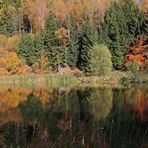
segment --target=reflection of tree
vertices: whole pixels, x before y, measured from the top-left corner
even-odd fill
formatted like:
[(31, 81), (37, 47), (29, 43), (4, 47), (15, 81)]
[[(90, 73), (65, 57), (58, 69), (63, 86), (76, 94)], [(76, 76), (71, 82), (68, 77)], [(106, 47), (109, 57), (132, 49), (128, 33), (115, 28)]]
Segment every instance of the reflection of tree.
[(3, 148), (7, 148), (7, 147), (4, 141), (4, 138), (1, 134), (0, 136), (0, 147)]
[(22, 117), (25, 120), (23, 121), (29, 124), (36, 123), (41, 123), (43, 120), (44, 116), (43, 112), (43, 108), (42, 108), (40, 100), (36, 97), (32, 95), (29, 95), (27, 100), (20, 103), (19, 105), (19, 109), (21, 113)]
[(106, 134), (106, 140), (111, 143), (112, 147), (117, 148), (120, 146), (121, 147), (139, 148), (141, 143), (145, 143), (147, 140), (148, 135), (147, 130), (148, 130), (147, 126), (147, 122), (142, 122), (135, 117), (135, 115), (125, 103), (125, 95), (124, 95), (126, 91), (124, 90), (115, 89), (113, 90), (114, 94), (113, 106), (111, 111), (107, 119), (103, 121), (102, 125), (103, 127), (103, 132), (105, 136)]
[(11, 148), (16, 147), (20, 147), (24, 148), (27, 147), (26, 142), (25, 131), (24, 133), (23, 129), (20, 124), (17, 124), (13, 122), (9, 122), (5, 124), (4, 124), (2, 128), (0, 129), (3, 131), (4, 131), (3, 137), (4, 139), (5, 145), (8, 145), (5, 147), (13, 147)]
[(140, 87), (134, 87), (134, 89), (127, 89), (124, 94), (126, 100), (126, 104), (128, 104), (131, 109), (132, 110), (137, 113), (137, 116), (143, 120), (147, 120), (147, 116), (148, 112), (147, 107), (148, 109), (148, 88), (146, 87), (142, 87), (138, 86)]
[(0, 126), (1, 126), (6, 123), (11, 122), (19, 123), (22, 122), (21, 114), (15, 109), (16, 110), (10, 110), (6, 112), (2, 112), (0, 115)]
[[(140, 121), (136, 119), (133, 113), (125, 102), (125, 96), (126, 90), (113, 89), (113, 91), (108, 88), (96, 88), (74, 89), (69, 90), (61, 88), (63, 89), (55, 89), (50, 91), (47, 89), (36, 89), (25, 99), (20, 102), (16, 111), (19, 111), (22, 117), (16, 119), (15, 116), (20, 117), (16, 113), (12, 114), (12, 111), (10, 116), (14, 116), (14, 118), (10, 117), (7, 121), (5, 118), (0, 119), (0, 120), (4, 119), (5, 121), (0, 127), (0, 131), (2, 131), (2, 135), (0, 132), (0, 140), (5, 142), (8, 147), (12, 146), (13, 147), (37, 147), (35, 148), (47, 147), (109, 147), (107, 143), (109, 142), (112, 147), (124, 147), (128, 146), (132, 148), (132, 144), (133, 145), (139, 146), (140, 141), (145, 141), (147, 135), (146, 130), (146, 122), (141, 123)], [(48, 99), (41, 99), (43, 94), (44, 98), (50, 98)], [(7, 112), (3, 112), (4, 115), (7, 115)]]
[(107, 117), (112, 107), (112, 102), (113, 96), (112, 91), (111, 89), (107, 89), (103, 88), (104, 89), (94, 89), (92, 90), (90, 98), (88, 98), (90, 102), (91, 106), (90, 104), (90, 112), (94, 117), (97, 120), (103, 119)]
[(0, 88), (0, 112), (3, 112), (8, 110), (8, 109), (17, 107), (20, 101), (25, 100), (30, 91), (29, 89), (21, 88)]
[(48, 102), (51, 98), (52, 94), (54, 93), (53, 90), (54, 89), (44, 88), (36, 88), (32, 90), (33, 95), (37, 96), (40, 100), (42, 104), (44, 104), (48, 103)]
[(39, 98), (42, 104), (46, 104), (46, 103), (51, 100), (50, 99), (53, 93), (53, 89), (45, 88), (36, 88), (32, 89), (28, 88), (11, 88), (1, 87), (0, 90), (0, 112), (4, 112), (10, 109), (16, 108), (20, 102), (26, 100), (29, 93), (30, 94), (32, 91), (32, 95), (33, 94)]

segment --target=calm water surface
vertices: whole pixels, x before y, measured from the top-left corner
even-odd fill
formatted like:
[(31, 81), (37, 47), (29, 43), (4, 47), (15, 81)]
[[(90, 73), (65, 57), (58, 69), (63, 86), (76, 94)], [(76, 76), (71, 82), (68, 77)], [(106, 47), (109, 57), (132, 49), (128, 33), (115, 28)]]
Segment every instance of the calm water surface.
[(91, 87), (83, 88), (55, 88), (57, 89), (49, 88), (14, 88), (0, 87), (0, 148), (72, 148), (148, 148), (148, 86), (131, 86), (133, 87), (123, 89), (111, 88), (89, 88)]

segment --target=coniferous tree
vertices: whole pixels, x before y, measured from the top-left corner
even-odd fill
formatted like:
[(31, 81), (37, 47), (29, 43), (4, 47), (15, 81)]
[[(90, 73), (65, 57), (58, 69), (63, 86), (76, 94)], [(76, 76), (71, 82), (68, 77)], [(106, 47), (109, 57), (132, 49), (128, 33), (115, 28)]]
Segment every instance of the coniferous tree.
[(56, 35), (56, 31), (58, 28), (57, 22), (55, 18), (53, 17), (55, 16), (49, 16), (48, 20), (47, 21), (46, 29), (45, 40), (44, 45), (45, 43), (45, 51), (46, 51), (49, 58), (52, 64), (51, 66), (52, 66), (54, 70), (58, 70), (59, 67), (63, 67), (67, 65), (67, 48), (65, 47), (64, 46), (60, 41)]
[(125, 0), (125, 3), (123, 7), (123, 12), (126, 18), (126, 24), (128, 27), (128, 31), (131, 35), (135, 37), (141, 34), (140, 26), (141, 20), (142, 17), (139, 9), (137, 4), (135, 4), (137, 3), (131, 0)]
[(68, 65), (72, 68), (75, 68), (77, 66), (78, 58), (79, 51), (78, 50), (79, 46), (78, 43), (78, 39), (77, 26), (75, 22), (70, 18), (69, 19), (70, 24), (68, 30), (69, 28), (69, 43), (67, 53), (68, 54), (67, 57), (67, 61)]
[(100, 42), (106, 44), (109, 48), (111, 52), (113, 65), (115, 69), (121, 69), (125, 66), (123, 64), (124, 62), (124, 58), (130, 48), (133, 44), (134, 42), (134, 38), (140, 35), (141, 34), (145, 34), (146, 32), (146, 21), (145, 17), (143, 17), (139, 10), (138, 6), (134, 1), (130, 0), (125, 0), (124, 4), (122, 5), (116, 2), (113, 4), (105, 17), (100, 34)]
[(26, 35), (26, 34), (22, 36), (20, 40), (20, 42), (16, 51), (18, 55), (25, 59), (27, 64), (30, 65), (30, 66), (38, 60), (40, 52), (37, 47), (36, 49), (35, 46), (34, 40), (30, 35)]
[(11, 34), (11, 27), (9, 21), (9, 16), (6, 10), (2, 10), (4, 11), (0, 12), (0, 33), (8, 36)]
[(84, 29), (83, 36), (80, 38), (79, 43), (79, 50), (80, 48), (79, 55), (79, 60), (78, 62), (80, 69), (86, 72), (88, 72), (90, 68), (89, 66), (90, 56), (90, 51), (93, 46), (98, 42), (98, 37), (97, 32), (94, 26), (91, 22), (87, 22), (84, 27)]
[[(107, 45), (110, 50), (112, 55), (112, 59), (113, 65), (115, 69), (122, 69), (124, 66), (124, 57), (127, 52), (128, 51), (133, 40), (133, 37), (139, 32), (138, 25), (139, 25), (138, 18), (136, 18), (138, 14), (136, 7), (137, 6), (133, 6), (135, 8), (131, 8), (132, 6), (130, 5), (134, 5), (133, 3), (129, 2), (125, 2), (124, 6), (121, 6), (119, 3), (115, 2), (111, 7), (106, 16), (105, 15), (105, 20), (102, 26), (102, 28), (100, 32), (100, 42), (106, 45)], [(135, 24), (133, 26), (132, 22), (133, 20)]]

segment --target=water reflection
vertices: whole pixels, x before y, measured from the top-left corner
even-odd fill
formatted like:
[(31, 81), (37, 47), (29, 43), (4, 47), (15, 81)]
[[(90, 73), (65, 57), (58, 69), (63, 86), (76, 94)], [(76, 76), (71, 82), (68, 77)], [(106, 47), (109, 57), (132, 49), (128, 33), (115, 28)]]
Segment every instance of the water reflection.
[(55, 89), (43, 88), (34, 88), (30, 89), (24, 88), (0, 88), (0, 148), (10, 147), (15, 148), (17, 147), (24, 148), (53, 148), (65, 148), (74, 147), (106, 148), (110, 147), (117, 148), (121, 147), (140, 148), (146, 148), (148, 145), (148, 106), (148, 86), (139, 86), (126, 89), (96, 88), (81, 88), (77, 89), (59, 88)]

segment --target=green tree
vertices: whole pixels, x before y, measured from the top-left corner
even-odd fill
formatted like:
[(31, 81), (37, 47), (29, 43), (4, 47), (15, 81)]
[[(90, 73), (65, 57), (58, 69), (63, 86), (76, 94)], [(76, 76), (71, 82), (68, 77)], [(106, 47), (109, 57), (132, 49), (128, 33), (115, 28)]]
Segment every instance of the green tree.
[(102, 43), (108, 46), (110, 50), (112, 55), (112, 59), (113, 65), (115, 69), (120, 69), (124, 68), (124, 57), (127, 53), (130, 48), (130, 47), (133, 43), (134, 36), (135, 37), (142, 33), (140, 27), (142, 23), (142, 17), (139, 10), (137, 5), (133, 1), (129, 0), (126, 0), (123, 6), (116, 2), (114, 3), (113, 4), (110, 9), (106, 15), (104, 19), (104, 21), (101, 26), (100, 35), (100, 43)]
[(135, 37), (141, 34), (141, 32), (140, 28), (142, 16), (138, 7), (138, 6), (134, 1), (130, 0), (125, 0), (125, 3), (122, 9), (123, 9), (124, 14), (126, 18), (126, 24), (128, 28), (128, 32), (133, 36)]
[(2, 10), (2, 12), (0, 12), (0, 34), (3, 34), (9, 36), (11, 33), (11, 27), (9, 23), (9, 16), (6, 10)]
[(85, 71), (83, 72), (88, 72), (90, 70), (89, 63), (91, 57), (90, 56), (91, 49), (98, 41), (98, 35), (96, 30), (94, 26), (91, 22), (87, 22), (84, 27), (83, 35), (82, 36), (79, 40), (79, 59), (78, 64), (81, 70)]
[(20, 42), (17, 49), (16, 50), (17, 54), (19, 55), (25, 59), (27, 64), (31, 66), (34, 62), (36, 62), (39, 57), (40, 53), (40, 50), (37, 48), (35, 48), (35, 43), (33, 37), (29, 35), (25, 34), (21, 37)]
[(88, 73), (92, 75), (96, 75), (103, 76), (108, 75), (110, 74), (112, 70), (112, 66), (111, 55), (109, 50), (106, 46), (102, 45), (94, 45), (91, 49), (89, 54), (91, 55), (89, 55), (90, 59), (88, 65), (89, 68)]
[(45, 37), (44, 41), (45, 39), (44, 45), (45, 43), (45, 50), (51, 62), (51, 66), (52, 66), (54, 70), (58, 70), (59, 67), (62, 67), (67, 65), (67, 48), (62, 44), (58, 38), (55, 33), (58, 28), (58, 25), (56, 20), (54, 16), (49, 16), (48, 20), (47, 21), (46, 28), (45, 32), (46, 31)]
[(111, 6), (111, 7), (109, 11), (105, 17), (105, 20), (102, 26), (102, 31), (101, 29), (100, 37), (101, 43), (102, 43), (108, 46), (110, 50), (112, 55), (112, 59), (113, 65), (115, 69), (121, 69), (123, 68), (124, 60), (124, 55), (126, 52), (128, 47), (125, 47), (129, 44), (127, 44), (130, 39), (129, 32), (128, 34), (128, 29), (126, 23), (126, 18), (124, 15), (124, 13), (120, 5), (116, 2)]
[(69, 18), (68, 22), (69, 22), (68, 28), (70, 32), (69, 35), (69, 44), (67, 52), (68, 56), (67, 54), (67, 60), (68, 64), (71, 68), (75, 68), (77, 65), (79, 52), (78, 47), (79, 49), (78, 40), (77, 26), (76, 24), (73, 20), (72, 18)]

